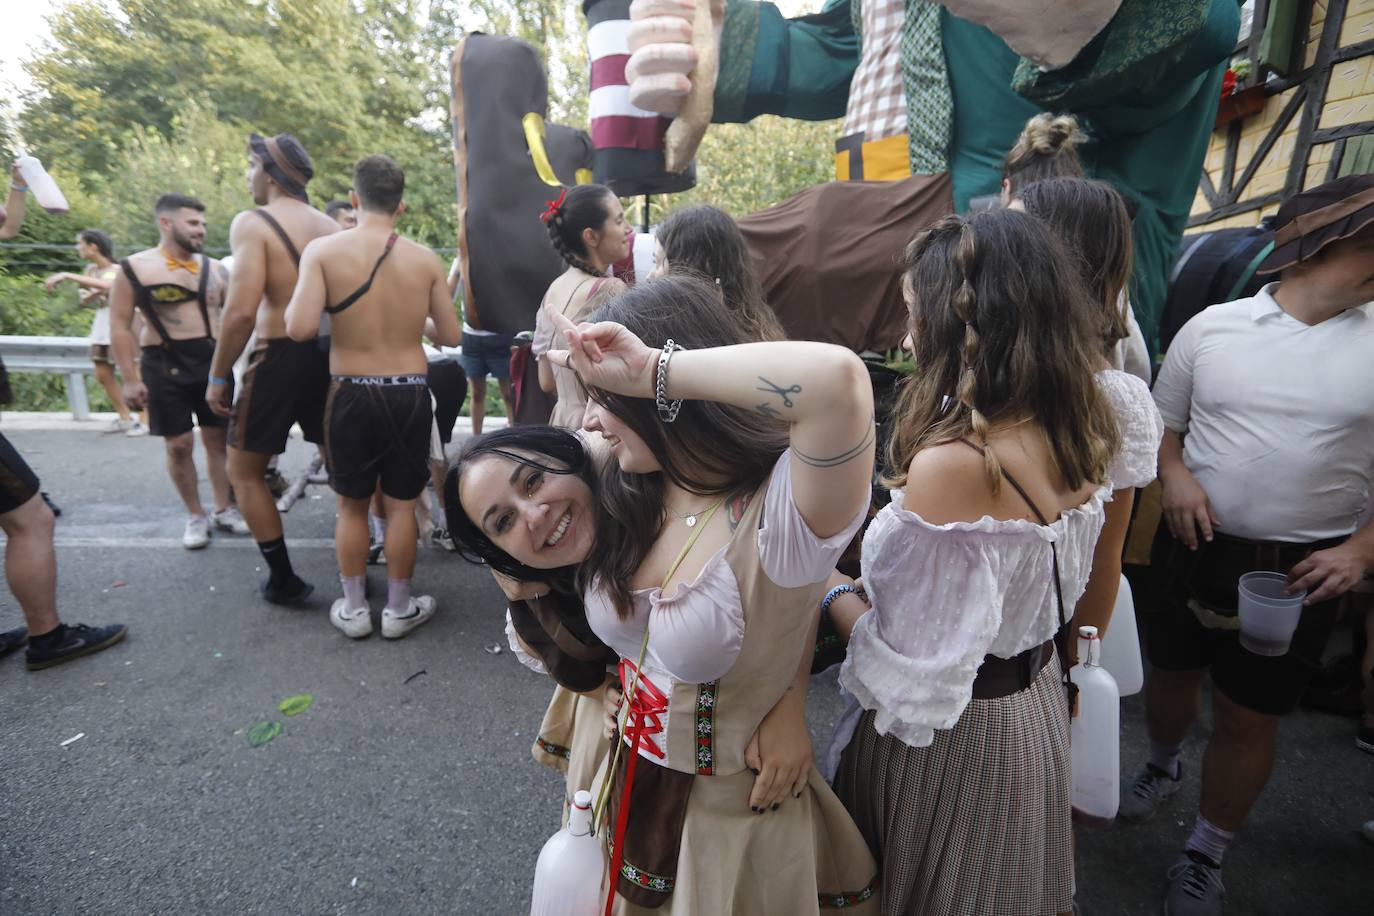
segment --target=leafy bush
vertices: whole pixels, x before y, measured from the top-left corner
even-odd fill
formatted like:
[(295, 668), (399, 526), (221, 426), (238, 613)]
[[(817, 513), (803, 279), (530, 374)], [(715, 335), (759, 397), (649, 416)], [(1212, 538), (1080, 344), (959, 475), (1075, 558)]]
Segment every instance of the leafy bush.
[[(32, 277), (18, 277), (0, 274), (0, 335), (87, 337), (93, 317), (93, 311), (78, 306), (71, 286), (64, 286), (51, 295), (45, 291), (40, 280)], [(63, 411), (68, 407), (64, 377), (58, 374), (10, 372), (9, 378), (16, 400), (4, 409), (24, 411)], [(93, 410), (108, 411), (113, 409), (100, 385), (90, 376), (86, 376), (87, 395)]]

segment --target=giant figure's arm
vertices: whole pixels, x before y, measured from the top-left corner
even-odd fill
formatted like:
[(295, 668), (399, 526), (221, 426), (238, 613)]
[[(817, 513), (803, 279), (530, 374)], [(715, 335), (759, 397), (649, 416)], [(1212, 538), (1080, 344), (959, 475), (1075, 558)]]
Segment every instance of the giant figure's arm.
[(819, 13), (786, 20), (775, 3), (752, 0), (727, 0), (720, 50), (720, 68), (714, 95), (714, 123), (746, 122), (763, 113), (806, 120), (826, 120), (845, 116), (851, 81), (860, 57), (859, 40), (852, 27), (850, 0), (828, 0)]

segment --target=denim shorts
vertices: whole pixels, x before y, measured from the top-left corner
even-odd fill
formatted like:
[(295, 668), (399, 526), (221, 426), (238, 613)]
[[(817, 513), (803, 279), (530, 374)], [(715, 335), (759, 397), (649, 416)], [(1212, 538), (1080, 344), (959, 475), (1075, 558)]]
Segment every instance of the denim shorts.
[(459, 361), (469, 380), (476, 380), (490, 375), (499, 380), (509, 379), (511, 351), (514, 336), (502, 334), (478, 335), (463, 332)]

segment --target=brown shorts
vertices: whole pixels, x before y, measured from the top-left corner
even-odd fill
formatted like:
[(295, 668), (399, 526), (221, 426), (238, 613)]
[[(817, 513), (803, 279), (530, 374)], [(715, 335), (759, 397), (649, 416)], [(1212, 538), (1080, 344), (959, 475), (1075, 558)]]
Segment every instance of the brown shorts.
[(91, 344), (89, 352), (92, 362), (113, 365), (113, 361), (111, 357), (111, 349), (110, 345), (104, 344)]
[(231, 447), (260, 454), (279, 454), (284, 452), (291, 427), (298, 422), (307, 441), (322, 444), (324, 408), (330, 381), (327, 352), (314, 340), (297, 342), (284, 337), (260, 342), (251, 355), (229, 425), (228, 443)]

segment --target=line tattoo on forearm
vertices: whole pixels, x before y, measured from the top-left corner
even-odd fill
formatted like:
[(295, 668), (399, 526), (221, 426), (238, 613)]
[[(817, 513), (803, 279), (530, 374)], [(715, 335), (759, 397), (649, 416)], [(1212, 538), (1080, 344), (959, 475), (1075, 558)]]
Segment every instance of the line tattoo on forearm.
[(798, 384), (793, 384), (785, 388), (763, 377), (758, 377), (760, 381), (764, 383), (764, 387), (757, 387), (756, 390), (774, 394), (781, 398), (783, 407), (791, 409), (795, 406), (789, 395), (802, 392), (802, 387)]
[(819, 468), (831, 468), (840, 466), (862, 455), (869, 446), (873, 444), (875, 435), (876, 427), (870, 424), (860, 444), (838, 455), (831, 457), (817, 457), (805, 454), (794, 445), (791, 450), (804, 464)]

